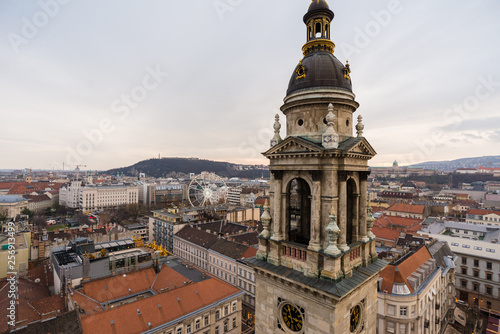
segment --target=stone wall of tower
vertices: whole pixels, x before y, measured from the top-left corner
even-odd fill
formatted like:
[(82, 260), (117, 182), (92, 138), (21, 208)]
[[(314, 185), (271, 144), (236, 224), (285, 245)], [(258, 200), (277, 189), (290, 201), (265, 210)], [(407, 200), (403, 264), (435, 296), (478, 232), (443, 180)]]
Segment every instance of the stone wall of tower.
[(314, 141), (321, 142), (321, 135), (326, 131), (327, 126), (324, 120), (328, 112), (328, 106), (331, 102), (334, 107), (334, 116), (335, 114), (334, 129), (339, 135), (341, 141), (345, 138), (353, 136), (353, 130), (355, 125), (353, 122), (354, 117), (353, 115), (358, 105), (354, 100), (354, 95), (344, 92), (334, 93), (330, 92), (326, 94), (323, 89), (316, 89), (306, 92), (295, 93), (285, 99), (285, 104), (281, 109), (286, 116), (286, 126), (287, 136), (304, 136), (313, 139)]
[(304, 323), (305, 333), (326, 334), (341, 334), (350, 333), (350, 313), (352, 308), (364, 301), (362, 316), (364, 327), (363, 334), (374, 334), (376, 330), (376, 325), (377, 275), (368, 280), (351, 293), (340, 300), (336, 300), (317, 293), (306, 286), (301, 286), (281, 279), (277, 276), (265, 275), (257, 270), (256, 311), (256, 333), (265, 334), (285, 333), (278, 328), (279, 311), (280, 313), (278, 298), (303, 308), (305, 312)]

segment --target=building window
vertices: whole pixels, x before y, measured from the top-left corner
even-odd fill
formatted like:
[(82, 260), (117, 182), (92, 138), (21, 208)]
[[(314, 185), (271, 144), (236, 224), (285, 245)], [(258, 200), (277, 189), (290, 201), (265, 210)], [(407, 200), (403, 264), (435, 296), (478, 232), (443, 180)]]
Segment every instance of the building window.
[(463, 275), (467, 275), (467, 268), (462, 267), (461, 270), (461, 272)]
[(467, 281), (465, 280), (461, 280), (461, 284), (462, 288), (467, 288)]
[(200, 323), (201, 323), (200, 319), (197, 319), (195, 323), (195, 328), (196, 330), (200, 329)]
[(474, 266), (477, 266), (475, 267), (479, 266), (479, 260), (475, 259), (474, 260)]
[(220, 316), (220, 312), (218, 309), (215, 314), (215, 319), (216, 321), (219, 320)]
[(224, 316), (228, 315), (229, 313), (229, 307), (228, 306), (224, 306)]
[(219, 327), (218, 325), (215, 329), (215, 334), (219, 334)]
[(205, 315), (204, 318), (204, 326), (208, 326), (209, 324), (209, 315)]
[(192, 333), (191, 330), (191, 324), (189, 324), (188, 326), (187, 324), (186, 330), (186, 334), (191, 334)]
[(490, 309), (491, 309), (491, 303), (492, 302), (488, 301), (487, 301), (486, 305), (487, 303), (487, 308)]
[(407, 316), (407, 307), (400, 307), (400, 316)]
[(237, 308), (237, 304), (238, 303), (234, 302), (232, 304), (232, 312), (236, 312)]
[(237, 324), (236, 326), (236, 318), (233, 318), (233, 328), (236, 328)]
[(475, 291), (479, 291), (479, 285), (477, 284), (473, 284), (473, 290)]
[(467, 258), (466, 257), (462, 257), (462, 264), (465, 265), (467, 264)]
[(224, 332), (225, 334), (228, 330), (228, 323), (227, 319), (224, 323)]
[(486, 287), (486, 294), (488, 295), (492, 295), (492, 288), (490, 287)]
[(490, 269), (491, 271), (492, 267), (492, 262), (487, 262), (486, 265), (487, 269)]
[(474, 270), (474, 272), (473, 276), (477, 278), (479, 277), (479, 271), (478, 270)]
[(491, 281), (492, 279), (492, 274), (490, 273), (486, 273), (486, 279)]
[(182, 328), (180, 327), (178, 328), (177, 329), (177, 334), (182, 334)]

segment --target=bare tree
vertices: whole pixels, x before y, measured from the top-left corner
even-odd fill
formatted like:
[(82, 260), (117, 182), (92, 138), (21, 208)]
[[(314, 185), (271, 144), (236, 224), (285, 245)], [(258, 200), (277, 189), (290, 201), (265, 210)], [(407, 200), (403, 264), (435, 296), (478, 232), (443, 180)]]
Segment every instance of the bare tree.
[(9, 209), (4, 208), (0, 208), (0, 222), (4, 223), (9, 219), (8, 210)]
[(47, 224), (46, 223), (46, 218), (43, 216), (37, 214), (37, 215), (34, 216), (33, 221), (33, 226), (36, 227), (37, 230), (40, 231), (44, 228), (45, 228)]

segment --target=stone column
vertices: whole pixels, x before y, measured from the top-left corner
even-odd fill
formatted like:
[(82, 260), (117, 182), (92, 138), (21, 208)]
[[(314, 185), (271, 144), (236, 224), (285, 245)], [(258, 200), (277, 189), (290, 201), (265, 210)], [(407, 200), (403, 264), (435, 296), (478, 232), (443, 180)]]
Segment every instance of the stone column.
[(339, 227), (341, 231), (339, 238), (339, 249), (345, 252), (350, 249), (346, 242), (347, 222), (347, 179), (348, 173), (345, 171), (338, 171), (339, 195), (339, 206), (338, 210), (339, 216)]
[(360, 241), (364, 242), (368, 242), (370, 240), (367, 236), (367, 227), (366, 223), (367, 213), (367, 179), (370, 172), (359, 172), (360, 184), (360, 200), (359, 213), (360, 235)]
[(308, 248), (315, 251), (319, 251), (321, 248), (320, 240), (321, 228), (321, 183), (322, 171), (311, 171), (311, 173), (313, 180), (312, 198), (311, 205), (312, 212), (311, 213), (311, 230), (310, 232), (311, 236)]
[(283, 231), (282, 216), (283, 196), (282, 183), (283, 171), (272, 171), (274, 178), (274, 200), (273, 207), (274, 205), (273, 217), (272, 221), (274, 234), (272, 234), (271, 239), (276, 241), (283, 240)]
[(352, 230), (353, 234), (352, 239), (353, 242), (356, 242), (360, 240), (360, 232), (359, 225), (360, 227), (359, 212), (359, 207), (360, 207), (359, 203), (360, 199), (360, 195), (359, 194), (355, 194), (355, 199), (353, 205), (353, 209), (354, 213), (352, 223)]

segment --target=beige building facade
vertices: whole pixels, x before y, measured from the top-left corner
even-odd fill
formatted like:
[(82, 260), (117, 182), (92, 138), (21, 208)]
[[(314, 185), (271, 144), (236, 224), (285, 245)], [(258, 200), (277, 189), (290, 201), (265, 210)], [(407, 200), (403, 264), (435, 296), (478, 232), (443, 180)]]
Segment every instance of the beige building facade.
[(0, 279), (5, 278), (8, 272), (14, 272), (22, 275), (26, 273), (28, 269), (28, 263), (30, 259), (31, 236), (31, 232), (27, 232), (23, 233), (16, 233), (14, 237), (4, 234), (0, 235)]
[(18, 215), (20, 215), (23, 210), (29, 206), (28, 201), (22, 197), (15, 195), (0, 195), (0, 214), (6, 213), (7, 218), (14, 218)]
[[(410, 253), (393, 264), (388, 265), (380, 274), (378, 286), (377, 321), (376, 325), (377, 333), (383, 334), (387, 333), (406, 334), (443, 333), (449, 323), (454, 322), (455, 297), (455, 267), (453, 254), (446, 244), (435, 242), (428, 248), (424, 245), (418, 250)], [(428, 250), (432, 249), (433, 254)]]

